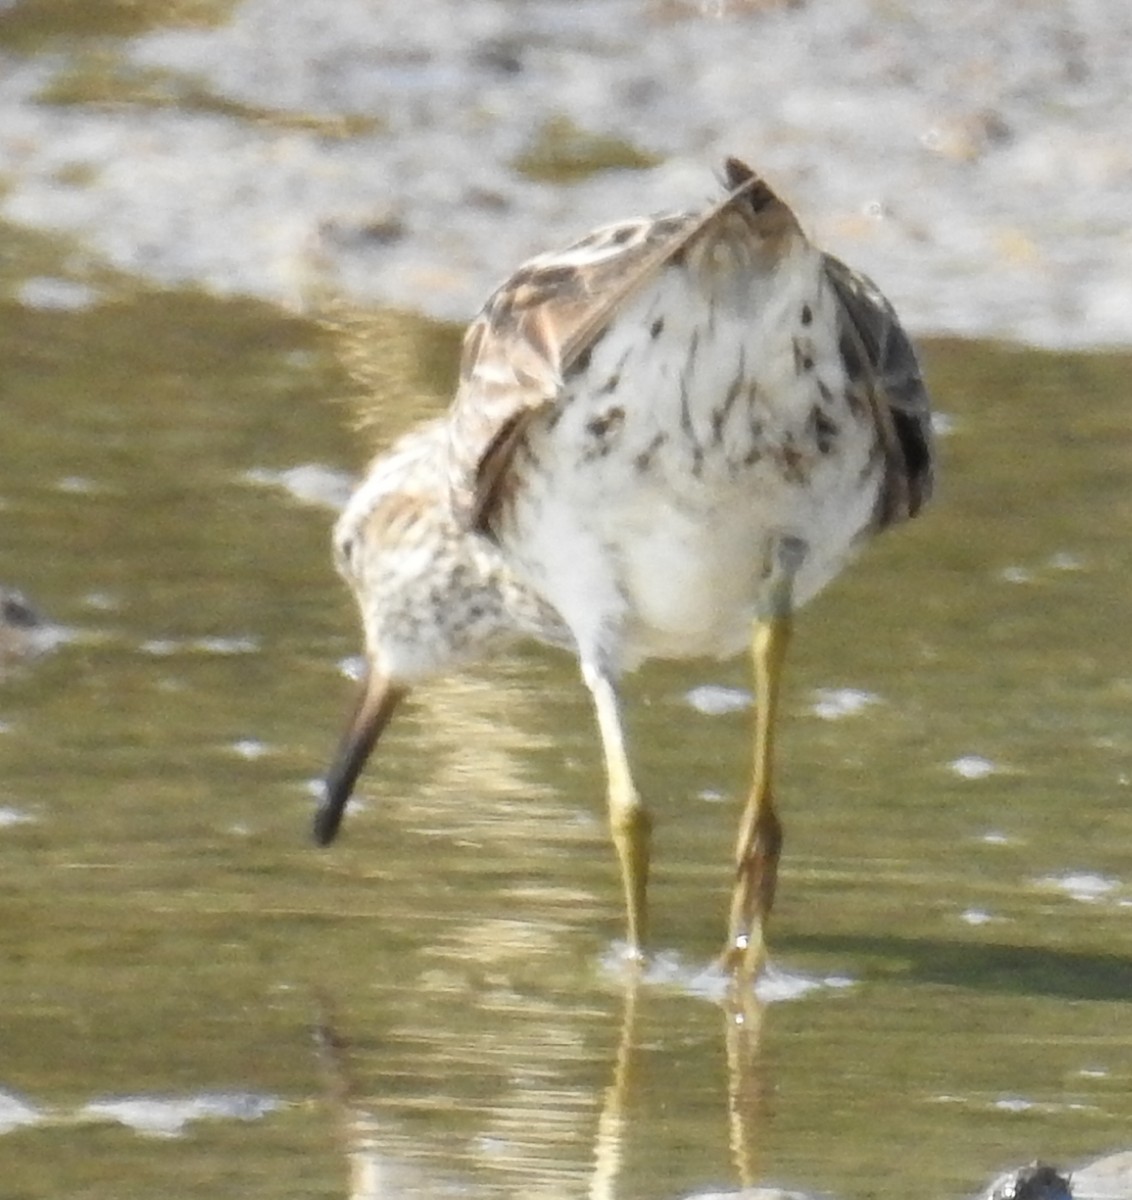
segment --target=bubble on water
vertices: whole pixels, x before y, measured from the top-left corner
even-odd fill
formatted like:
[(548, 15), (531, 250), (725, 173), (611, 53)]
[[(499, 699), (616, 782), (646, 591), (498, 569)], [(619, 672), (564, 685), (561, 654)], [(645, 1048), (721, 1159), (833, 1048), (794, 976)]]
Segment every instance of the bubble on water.
[(1039, 881), (1044, 886), (1053, 888), (1064, 893), (1073, 899), (1086, 903), (1093, 903), (1110, 895), (1120, 886), (1117, 881), (1094, 873), (1086, 872), (1072, 872), (1058, 877), (1045, 877)]
[(753, 702), (752, 694), (744, 689), (713, 685), (703, 685), (692, 689), (685, 694), (685, 699), (690, 706), (704, 715), (717, 716), (743, 711), (749, 708)]
[(56, 485), (59, 491), (70, 494), (85, 495), (92, 494), (100, 490), (99, 485), (93, 480), (88, 477), (80, 476), (68, 476), (59, 480)]
[(244, 473), (243, 480), (256, 485), (281, 488), (298, 502), (339, 510), (345, 506), (356, 484), (355, 478), (343, 471), (319, 464), (306, 464), (295, 467), (279, 470), (255, 468)]
[(0, 1134), (7, 1133), (19, 1128), (38, 1124), (44, 1120), (44, 1114), (12, 1092), (0, 1091)]
[[(650, 954), (645, 969), (644, 980), (651, 985), (674, 987), (689, 995), (717, 1003), (725, 1001), (732, 992), (735, 982), (717, 961), (703, 965), (689, 964), (675, 951)], [(756, 997), (763, 1003), (782, 1003), (800, 999), (820, 991), (839, 991), (855, 986), (855, 980), (844, 975), (813, 976), (782, 968), (768, 961), (755, 984)], [(628, 960), (625, 943), (617, 943), (605, 961), (607, 969), (625, 971)]]
[(86, 607), (96, 611), (105, 612), (115, 611), (121, 608), (121, 600), (109, 593), (99, 592), (91, 592), (84, 595), (81, 599), (81, 603)]
[(1016, 565), (1012, 565), (1003, 568), (999, 573), (999, 577), (1002, 581), (1015, 584), (1025, 584), (1033, 581), (1033, 572), (1028, 568)]
[(1047, 564), (1051, 569), (1070, 572), (1084, 570), (1083, 560), (1078, 556), (1066, 550), (1052, 554), (1047, 560)]
[(70, 312), (90, 308), (98, 302), (100, 294), (97, 290), (83, 283), (56, 277), (36, 276), (24, 280), (17, 289), (16, 297), (24, 307), (45, 311)]
[(250, 635), (216, 635), (187, 640), (168, 637), (148, 639), (139, 645), (142, 652), (159, 657), (168, 657), (182, 652), (207, 654), (221, 656), (232, 656), (258, 652), (261, 647), (260, 639)]
[(880, 703), (880, 698), (876, 695), (863, 690), (845, 687), (817, 689), (811, 711), (817, 717), (827, 720), (837, 720), (854, 715), (873, 705)]
[(156, 656), (169, 656), (176, 652), (178, 643), (171, 639), (165, 638), (161, 639), (150, 639), (142, 643), (139, 648), (142, 652)]
[(353, 655), (339, 661), (338, 666), (339, 672), (347, 678), (356, 682), (361, 680), (366, 672), (366, 662), (364, 657), (360, 655)]
[(165, 1137), (179, 1137), (189, 1123), (204, 1119), (249, 1121), (258, 1120), (282, 1107), (281, 1101), (274, 1097), (252, 1093), (226, 1093), (220, 1092), (177, 1098), (130, 1096), (91, 1101), (80, 1110), (80, 1116), (90, 1119), (102, 1119), (116, 1122), (146, 1136)]
[(233, 752), (245, 759), (251, 761), (257, 760), (271, 753), (270, 747), (264, 742), (258, 739), (250, 738), (236, 740), (230, 745)]
[(756, 996), (765, 1003), (776, 1003), (800, 999), (817, 991), (826, 989), (841, 990), (852, 987), (855, 981), (848, 977), (835, 975), (820, 977), (809, 976), (798, 972), (785, 970), (768, 963), (755, 984)]
[(965, 755), (951, 761), (948, 765), (953, 772), (962, 778), (970, 780), (976, 780), (985, 778), (996, 772), (997, 768), (993, 762), (981, 756), (975, 755)]
[(261, 643), (258, 638), (248, 635), (233, 635), (229, 636), (210, 636), (196, 639), (188, 644), (188, 648), (205, 653), (226, 656), (253, 653), (259, 651)]

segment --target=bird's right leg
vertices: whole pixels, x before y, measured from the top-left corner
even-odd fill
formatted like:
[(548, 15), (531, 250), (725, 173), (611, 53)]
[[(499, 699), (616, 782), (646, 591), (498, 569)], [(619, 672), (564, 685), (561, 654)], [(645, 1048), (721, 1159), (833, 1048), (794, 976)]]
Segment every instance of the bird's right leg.
[(775, 737), (784, 664), (792, 629), (794, 579), (805, 557), (806, 545), (799, 537), (782, 536), (774, 547), (760, 614), (755, 626), (752, 648), (756, 687), (756, 719), (754, 764), (752, 788), (740, 824), (736, 850), (736, 877), (732, 898), (727, 945), (722, 963), (730, 973), (748, 977), (757, 976), (766, 959), (766, 927), (774, 899), (783, 830), (775, 808), (772, 786)]
[(651, 819), (635, 788), (625, 747), (618, 695), (610, 674), (591, 661), (584, 660), (582, 664), (583, 678), (593, 698), (603, 750), (607, 781), (608, 809), (612, 837), (619, 860), (627, 908), (629, 953), (636, 959), (642, 956), (646, 931)]

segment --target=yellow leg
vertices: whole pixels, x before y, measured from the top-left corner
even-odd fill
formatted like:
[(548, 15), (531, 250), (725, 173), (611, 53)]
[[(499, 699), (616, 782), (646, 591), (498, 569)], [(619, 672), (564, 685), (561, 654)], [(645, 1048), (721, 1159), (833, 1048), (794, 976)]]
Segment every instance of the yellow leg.
[(781, 604), (780, 610), (755, 625), (752, 648), (755, 674), (757, 705), (752, 789), (741, 820), (736, 849), (736, 879), (732, 897), (727, 948), (724, 954), (724, 966), (731, 972), (753, 977), (761, 968), (766, 958), (765, 929), (774, 899), (782, 829), (774, 807), (772, 781), (775, 736), (782, 674), (792, 625), (788, 602)]
[(651, 820), (635, 788), (625, 748), (616, 691), (609, 676), (584, 663), (583, 675), (594, 701), (602, 744), (607, 778), (609, 819), (612, 838), (619, 859), (627, 909), (629, 953), (639, 959), (643, 953), (647, 919), (647, 886), (649, 869)]
[(728, 1073), (728, 1123), (730, 1148), (740, 1187), (745, 1191), (755, 1187), (763, 1173), (760, 1160), (765, 1131), (769, 1123), (768, 1094), (760, 1057), (762, 1010), (753, 988), (735, 985), (724, 1008), (726, 1053)]
[(594, 1169), (589, 1190), (589, 1200), (616, 1200), (627, 1124), (631, 1068), (633, 1064), (637, 998), (642, 973), (638, 963), (630, 973), (624, 996), (620, 1034), (612, 1080), (604, 1092), (594, 1147)]

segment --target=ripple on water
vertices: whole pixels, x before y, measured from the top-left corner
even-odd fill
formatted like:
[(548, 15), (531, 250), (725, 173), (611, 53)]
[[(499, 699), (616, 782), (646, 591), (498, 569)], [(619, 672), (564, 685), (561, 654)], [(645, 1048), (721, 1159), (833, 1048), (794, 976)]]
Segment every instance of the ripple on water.
[(247, 1121), (258, 1120), (280, 1109), (283, 1103), (276, 1097), (254, 1093), (234, 1092), (216, 1092), (184, 1097), (127, 1096), (95, 1100), (83, 1106), (78, 1115), (86, 1119), (115, 1121), (145, 1136), (166, 1137), (180, 1137), (188, 1124), (200, 1120), (213, 1119)]
[(268, 744), (258, 739), (250, 738), (244, 738), (231, 743), (230, 749), (237, 755), (249, 761), (258, 760), (271, 753), (271, 749)]
[(1046, 876), (1037, 881), (1041, 886), (1058, 890), (1075, 900), (1086, 903), (1093, 903), (1109, 898), (1120, 888), (1119, 881), (1095, 873), (1085, 872), (1070, 872), (1060, 876)]
[(948, 765), (952, 772), (964, 779), (971, 780), (977, 780), (985, 778), (995, 773), (998, 769), (995, 763), (990, 760), (978, 755), (965, 755), (951, 761)]
[(297, 501), (340, 510), (345, 506), (357, 482), (349, 473), (319, 464), (305, 464), (296, 467), (278, 470), (262, 468), (254, 468), (244, 473), (243, 478), (246, 482), (262, 486), (281, 488)]
[(825, 720), (838, 720), (861, 712), (869, 707), (880, 703), (880, 697), (872, 693), (859, 689), (844, 687), (817, 689), (814, 694), (814, 700), (811, 710), (814, 715)]
[[(727, 999), (732, 986), (732, 978), (714, 962), (708, 964), (688, 962), (676, 951), (664, 951), (649, 956), (643, 972), (643, 982), (648, 985), (674, 989), (692, 997), (720, 1003)], [(856, 981), (844, 975), (813, 976), (767, 963), (755, 986), (756, 997), (762, 1002), (769, 1004), (798, 1000), (819, 991), (840, 991), (854, 986)], [(615, 943), (603, 960), (603, 968), (608, 972), (622, 976), (635, 968), (628, 958), (625, 943)]]
[(102, 298), (98, 290), (80, 282), (52, 276), (38, 276), (26, 279), (19, 286), (16, 293), (17, 300), (25, 307), (42, 311), (71, 312), (90, 308)]
[(697, 711), (707, 716), (717, 716), (746, 710), (754, 702), (751, 693), (744, 689), (709, 684), (695, 687), (685, 694), (685, 701)]
[(154, 638), (142, 642), (139, 648), (145, 653), (158, 657), (168, 657), (181, 653), (197, 653), (221, 656), (227, 656), (257, 653), (261, 648), (261, 641), (258, 637), (247, 635), (232, 635), (228, 636), (212, 636), (192, 639)]
[(44, 1118), (43, 1113), (13, 1093), (0, 1091), (0, 1134), (4, 1134), (20, 1128), (40, 1123)]

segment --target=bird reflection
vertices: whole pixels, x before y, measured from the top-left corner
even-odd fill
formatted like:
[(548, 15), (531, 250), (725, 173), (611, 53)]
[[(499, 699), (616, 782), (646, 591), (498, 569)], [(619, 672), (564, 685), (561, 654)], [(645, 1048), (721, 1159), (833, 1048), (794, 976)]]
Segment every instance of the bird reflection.
[[(332, 1001), (320, 995), (314, 1037), (324, 1082), (324, 1096), (334, 1121), (338, 1144), (346, 1162), (349, 1200), (390, 1200), (403, 1195), (441, 1192), (449, 1189), (416, 1169), (419, 1147), (407, 1142), (403, 1133), (378, 1113), (372, 1090), (363, 1086), (345, 1033)], [(642, 1110), (638, 1068), (642, 1050), (640, 1028), (642, 1001), (641, 969), (633, 967), (625, 981), (620, 1005), (617, 1041), (592, 1132), (592, 1157), (586, 1190), (589, 1200), (617, 1200), (623, 1193), (622, 1173), (628, 1150), (642, 1148), (633, 1137), (645, 1138), (643, 1123), (632, 1118)], [(726, 1055), (725, 1106), (720, 1103), (720, 1120), (725, 1121), (736, 1184), (747, 1190), (758, 1182), (766, 1116), (759, 1050), (763, 1011), (751, 989), (732, 991), (721, 1010)], [(557, 1155), (564, 1118), (572, 1130), (566, 1144), (576, 1147), (575, 1105), (567, 1104), (568, 1113), (544, 1111), (537, 1124), (549, 1144), (538, 1148), (530, 1144), (532, 1112), (527, 1108), (527, 1140), (519, 1165), (523, 1195), (577, 1195), (581, 1181), (560, 1161), (553, 1175), (532, 1167), (539, 1149)], [(540, 1091), (540, 1105), (552, 1110), (563, 1101), (561, 1090), (548, 1087)], [(451, 1180), (454, 1189), (466, 1195), (471, 1188)], [(560, 1187), (564, 1177), (573, 1180), (567, 1192)], [(535, 1063), (526, 1072), (544, 1075)]]

